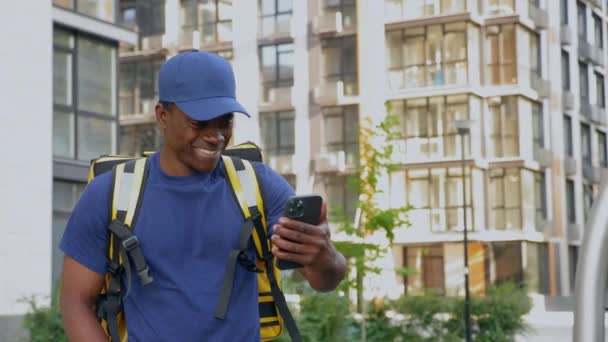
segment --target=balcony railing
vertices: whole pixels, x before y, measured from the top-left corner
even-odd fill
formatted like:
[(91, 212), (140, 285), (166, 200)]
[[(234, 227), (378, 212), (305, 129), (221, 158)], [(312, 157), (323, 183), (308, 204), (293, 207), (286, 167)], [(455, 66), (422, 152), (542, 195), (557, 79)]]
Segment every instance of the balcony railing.
[(402, 68), (391, 68), (388, 72), (389, 89), (393, 90), (397, 90), (431, 86), (456, 85), (466, 85), (468, 82), (468, 68), (466, 60), (465, 61), (453, 62), (436, 65), (407, 66)]
[(535, 147), (534, 152), (534, 158), (542, 167), (549, 168), (552, 166), (553, 160), (553, 156), (551, 151), (545, 148), (541, 147)]
[(560, 29), (560, 38), (561, 44), (566, 45), (568, 45), (572, 44), (572, 30), (566, 25), (562, 25)]
[(596, 167), (588, 163), (583, 163), (582, 172), (583, 170), (583, 177), (593, 183), (598, 184), (601, 182), (602, 178), (602, 169), (598, 167)]
[(572, 176), (576, 174), (577, 170), (577, 165), (576, 161), (573, 157), (567, 156), (566, 156), (564, 160), (564, 173), (568, 176)]
[(574, 109), (574, 95), (572, 92), (565, 90), (563, 90), (562, 95), (562, 103), (563, 107), (567, 110), (571, 110)]
[(207, 25), (203, 25), (199, 27), (191, 26), (182, 26), (179, 36), (179, 40), (180, 46), (192, 46), (193, 40), (193, 32), (196, 31), (200, 32), (201, 42), (200, 40), (201, 46), (207, 46), (222, 43), (227, 43), (233, 41), (233, 36), (232, 21), (228, 21), (224, 22), (212, 23)]
[(535, 72), (531, 72), (530, 75), (531, 87), (536, 91), (537, 91), (539, 97), (542, 98), (547, 98), (550, 94), (550, 83)]
[(330, 105), (343, 104), (356, 99), (358, 92), (357, 81), (326, 81), (316, 88), (314, 94), (316, 102), (322, 105)]
[(529, 7), (529, 14), (530, 18), (535, 24), (538, 28), (543, 29), (547, 29), (548, 17), (547, 11), (538, 7), (534, 5), (530, 4)]
[(258, 38), (265, 39), (273, 39), (286, 37), (290, 36), (293, 37), (292, 23), (293, 19), (291, 17), (287, 18), (278, 18), (275, 20), (269, 20), (261, 19), (259, 25)]
[(591, 118), (590, 116), (591, 121), (599, 125), (605, 126), (607, 121), (606, 118), (606, 113), (605, 108), (602, 107), (597, 105), (592, 105), (591, 108)]
[(592, 116), (592, 108), (588, 98), (584, 97), (580, 97), (580, 104), (579, 111), (581, 115), (589, 119), (590, 120)]
[(345, 172), (348, 170), (353, 170), (356, 166), (358, 159), (358, 154), (356, 150), (359, 146), (353, 146), (352, 150), (341, 150), (321, 153), (314, 158), (314, 166), (315, 172)]
[(282, 86), (262, 85), (261, 88), (260, 101), (259, 105), (263, 107), (280, 108), (284, 109), (292, 107), (292, 91), (293, 87), (291, 85), (287, 86)]

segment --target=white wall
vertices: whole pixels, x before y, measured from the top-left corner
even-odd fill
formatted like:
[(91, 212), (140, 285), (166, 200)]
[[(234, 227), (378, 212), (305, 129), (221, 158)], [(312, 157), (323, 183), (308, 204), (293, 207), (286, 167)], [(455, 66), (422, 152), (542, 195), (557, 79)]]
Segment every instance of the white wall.
[(0, 168), (0, 271), (0, 315), (18, 315), (26, 312), (26, 305), (16, 302), (23, 296), (33, 294), (49, 295), (51, 287), (52, 144), (52, 33), (51, 0), (5, 1), (0, 22), (0, 102), (0, 146), (2, 153)]

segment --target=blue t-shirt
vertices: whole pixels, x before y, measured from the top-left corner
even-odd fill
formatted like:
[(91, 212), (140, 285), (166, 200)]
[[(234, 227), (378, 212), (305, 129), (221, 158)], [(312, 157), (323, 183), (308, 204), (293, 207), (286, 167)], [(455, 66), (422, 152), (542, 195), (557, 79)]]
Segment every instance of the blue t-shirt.
[[(124, 305), (130, 341), (260, 341), (256, 274), (237, 264), (231, 299), (225, 320), (215, 319), (214, 312), (221, 289), (229, 252), (238, 246), (238, 240), (243, 217), (232, 194), (221, 160), (214, 171), (181, 177), (167, 175), (160, 168), (159, 157), (158, 152), (150, 157), (150, 168), (141, 208), (134, 230), (155, 282), (143, 288), (133, 273), (131, 292)], [(111, 184), (111, 172), (95, 178), (86, 188), (72, 214), (60, 245), (63, 251), (82, 265), (100, 274), (106, 273)], [(281, 176), (264, 164), (254, 163), (261, 187), (269, 230), (282, 215), (285, 202), (293, 193), (293, 189)]]

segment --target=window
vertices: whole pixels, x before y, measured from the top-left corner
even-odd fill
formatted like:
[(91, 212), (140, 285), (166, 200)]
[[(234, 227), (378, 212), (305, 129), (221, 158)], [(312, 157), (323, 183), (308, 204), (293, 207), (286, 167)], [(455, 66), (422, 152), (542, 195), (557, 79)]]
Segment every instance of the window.
[(53, 207), (52, 222), (52, 283), (53, 287), (58, 286), (62, 270), (63, 258), (64, 254), (59, 248), (59, 244), (63, 235), (69, 218), (73, 209), (84, 189), (86, 184), (61, 181), (54, 180), (53, 185), (53, 192), (52, 203)]
[(516, 52), (515, 29), (515, 25), (511, 24), (497, 25), (488, 27), (486, 39), (486, 50), (488, 58), (487, 67), (487, 77), (486, 82), (493, 85), (500, 84), (513, 84), (517, 82)]
[(342, 24), (343, 28), (348, 30), (353, 28), (357, 26), (356, 4), (356, 0), (327, 0), (323, 2), (325, 6), (324, 11), (326, 14), (331, 16), (338, 12), (340, 12), (342, 16)]
[(119, 5), (120, 7), (120, 15), (119, 20), (120, 20), (119, 24), (122, 26), (131, 30), (136, 30), (137, 26), (137, 0), (130, 0), (128, 1), (121, 1)]
[(426, 16), (436, 16), (462, 12), (466, 11), (466, 0), (444, 0), (440, 1), (426, 0), (421, 1), (411, 0), (385, 0), (385, 14), (389, 20), (410, 19)]
[(589, 87), (588, 72), (588, 68), (587, 64), (579, 62), (579, 89), (582, 103), (589, 103)]
[(540, 156), (540, 152), (543, 147), (544, 149), (544, 123), (543, 116), (542, 105), (533, 102), (532, 107), (532, 117), (533, 149), (534, 159), (539, 160)]
[(121, 116), (136, 114), (150, 114), (154, 112), (154, 108), (157, 101), (158, 91), (158, 73), (160, 68), (164, 61), (162, 60), (141, 60), (134, 62), (124, 62), (120, 64), (120, 112)]
[(524, 279), (524, 274), (522, 258), (522, 242), (494, 242), (490, 244), (492, 246), (495, 263), (496, 276), (495, 281), (496, 285), (507, 282), (513, 282), (521, 285)]
[(596, 103), (599, 107), (604, 108), (605, 106), (605, 92), (604, 79), (603, 75), (599, 74), (600, 73), (595, 72), (596, 86)]
[[(139, 35), (143, 37), (159, 35), (164, 34), (165, 28), (165, 0), (150, 0), (142, 1), (136, 1), (136, 16)], [(122, 2), (121, 7), (122, 9)]]
[(575, 189), (575, 185), (573, 180), (567, 179), (566, 182), (566, 202), (567, 216), (567, 220), (569, 224), (576, 224), (576, 210)]
[[(113, 0), (76, 0), (76, 6), (75, 10), (80, 13), (93, 17), (106, 21), (113, 22), (115, 21), (115, 5), (117, 2)], [(73, 1), (58, 1), (64, 3), (73, 3)]]
[(116, 67), (117, 61), (116, 46), (90, 37), (80, 33), (76, 33), (54, 27), (53, 40), (53, 152), (54, 156), (71, 159), (90, 160), (102, 154), (116, 153), (116, 104), (117, 100), (116, 87)]
[(569, 115), (564, 115), (564, 133), (563, 131), (564, 137), (564, 150), (565, 154), (569, 157), (573, 157), (573, 145), (572, 124), (572, 120)]
[(577, 246), (572, 245), (568, 246), (569, 265), (570, 275), (570, 281), (571, 291), (574, 291), (575, 287), (576, 273), (579, 254), (579, 247)]
[(593, 16), (594, 30), (595, 46), (600, 49), (603, 49), (603, 35), (602, 24), (602, 20), (599, 16), (594, 13)]
[(514, 12), (515, 8), (515, 0), (489, 0), (485, 11), (489, 14), (509, 14)]
[(599, 161), (599, 165), (604, 168), (608, 168), (608, 152), (607, 147), (606, 134), (600, 131), (597, 131), (598, 141)]
[(278, 87), (293, 86), (293, 44), (289, 43), (287, 44), (271, 45), (260, 47), (260, 62), (262, 70), (262, 82), (268, 87)]
[(357, 63), (357, 47), (355, 35), (350, 37), (326, 39), (322, 41), (325, 70), (325, 79), (329, 82), (343, 81), (344, 86), (344, 95), (350, 96), (358, 94)]
[[(398, 116), (400, 121), (401, 135), (405, 140), (406, 152), (409, 158), (419, 158), (426, 159), (431, 158), (460, 157), (461, 151), (460, 146), (461, 142), (453, 125), (454, 120), (469, 119), (469, 97), (465, 95), (452, 95), (396, 101), (391, 102), (393, 112)], [(470, 155), (470, 138), (467, 134), (465, 145), (465, 155)]]
[(232, 0), (181, 0), (180, 20), (181, 24), (181, 36), (180, 41), (182, 45), (190, 46), (192, 42), (192, 37), (194, 29), (201, 32), (201, 44), (205, 45), (232, 41), (233, 37), (232, 21), (233, 19), (233, 11)]
[(418, 271), (411, 275), (405, 276), (404, 282), (405, 286), (405, 292), (413, 294), (430, 290), (436, 293), (441, 294), (445, 292), (445, 280), (444, 253), (442, 244), (433, 244), (431, 245), (413, 246), (403, 247), (403, 253), (404, 259), (403, 266)]
[(584, 165), (592, 165), (591, 141), (591, 133), (589, 125), (581, 123), (581, 137), (580, 135), (581, 143), (581, 155)]
[(406, 172), (407, 203), (415, 208), (408, 214), (413, 226), (423, 227), (435, 232), (448, 231), (462, 231), (464, 227), (464, 215), (466, 207), (468, 230), (474, 231), (476, 228), (473, 219), (473, 211), (471, 207), (471, 192), (472, 188), (470, 170), (465, 168), (466, 178), (467, 194), (466, 206), (463, 203), (463, 177), (461, 168), (441, 168), (410, 170)]
[(567, 51), (562, 50), (561, 56), (562, 78), (562, 89), (565, 90), (569, 91), (570, 89), (570, 78), (569, 55)]
[(530, 46), (531, 58), (530, 63), (531, 67), (530, 71), (533, 77), (535, 76), (540, 78), (542, 74), (542, 70), (541, 65), (542, 65), (541, 56), (541, 51), (540, 34), (535, 32), (530, 32)]
[(521, 202), (521, 183), (520, 170), (515, 168), (496, 168), (490, 170), (490, 187), (489, 196), (491, 210), (490, 221), (490, 227), (499, 230), (517, 230), (522, 228), (521, 219), (522, 221)]
[(145, 152), (155, 151), (159, 149), (162, 144), (163, 140), (162, 132), (156, 124), (155, 122), (151, 124), (146, 124), (124, 125), (120, 126), (120, 153), (123, 155), (140, 156)]
[(497, 158), (513, 157), (519, 155), (519, 134), (517, 97), (502, 97), (500, 102), (490, 104), (490, 117), (492, 130), (490, 135), (491, 143), (491, 148), (490, 153), (492, 157)]
[(323, 109), (324, 117), (324, 144), (326, 152), (335, 152), (344, 151), (345, 155), (345, 161), (347, 165), (357, 164), (358, 160), (359, 144), (358, 140), (359, 120), (357, 106), (344, 106), (342, 107), (328, 107)]
[(542, 172), (539, 173), (535, 173), (534, 177), (535, 191), (534, 197), (535, 199), (535, 221), (536, 229), (540, 232), (547, 217), (547, 204), (546, 191), (545, 174)]
[(290, 22), (292, 15), (292, 0), (259, 0), (260, 16), (260, 35), (263, 36), (271, 35), (281, 33), (288, 33), (290, 28)]
[(349, 176), (327, 176), (325, 180), (325, 189), (328, 205), (330, 220), (335, 222), (345, 218), (348, 222), (354, 222), (357, 207), (358, 195)]
[(587, 38), (586, 17), (586, 8), (585, 4), (579, 1), (577, 3), (577, 19), (578, 27), (577, 25), (578, 30), (579, 40), (586, 42)]
[(584, 221), (587, 222), (594, 200), (593, 186), (590, 184), (584, 182), (583, 185), (583, 194), (584, 216)]
[(561, 25), (567, 26), (568, 24), (568, 0), (560, 0), (560, 21)]
[(286, 112), (260, 113), (261, 131), (264, 152), (268, 156), (294, 155), (295, 128), (294, 113), (291, 111)]
[(466, 23), (460, 22), (450, 24), (427, 26), (388, 32), (389, 59), (388, 63), (389, 69), (389, 81), (392, 89), (397, 89), (457, 84), (462, 85), (468, 83), (467, 66), (467, 50)]

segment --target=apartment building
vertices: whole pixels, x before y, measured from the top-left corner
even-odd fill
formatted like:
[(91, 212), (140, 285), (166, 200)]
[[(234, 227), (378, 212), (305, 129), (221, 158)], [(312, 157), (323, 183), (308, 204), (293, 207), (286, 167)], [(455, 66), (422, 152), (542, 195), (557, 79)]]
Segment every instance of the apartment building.
[[(252, 140), (263, 146), (269, 163), (285, 176), (299, 192), (319, 191), (350, 217), (354, 217), (357, 194), (348, 187), (348, 179), (358, 161), (358, 124), (365, 115), (378, 119), (386, 115), (385, 103), (400, 120), (401, 140), (395, 142), (395, 160), (403, 166), (386, 180), (386, 206), (412, 205), (416, 208), (410, 212), (411, 227), (399, 230), (388, 265), (414, 268), (419, 272), (401, 279), (388, 270), (392, 285), (383, 280), (384, 293), (415, 293), (429, 288), (445, 293), (463, 293), (463, 228), (466, 214), (470, 239), (472, 291), (480, 292), (491, 284), (513, 279), (527, 284), (531, 292), (554, 296), (567, 296), (571, 293), (575, 266), (585, 222), (607, 162), (605, 97), (605, 46), (606, 10), (599, 1), (562, 0), (559, 6), (549, 6), (548, 1), (506, 0), (483, 1), (461, 0), (412, 1), (408, 0), (317, 0), (308, 2), (269, 0), (252, 1), (168, 0), (153, 2), (143, 12), (157, 15), (137, 21), (142, 25), (155, 27), (141, 30), (137, 46), (121, 46), (121, 152), (134, 154), (157, 146), (161, 139), (152, 112), (156, 97), (156, 72), (166, 57), (192, 48), (192, 31), (200, 31), (200, 48), (221, 54), (234, 64), (238, 95), (252, 114), (253, 119), (237, 121), (235, 141)], [(135, 1), (121, 1), (122, 18), (132, 21), (141, 13)], [(473, 120), (470, 134), (462, 138), (456, 133), (455, 120)], [(468, 197), (463, 202), (463, 179)], [(466, 167), (463, 177), (462, 158)]]
[(138, 34), (117, 24), (118, 8), (113, 0), (37, 0), (2, 3), (3, 18), (0, 32), (3, 42), (0, 52), (1, 98), (6, 107), (2, 118), (1, 139), (5, 152), (1, 176), (1, 195), (0, 230), (2, 238), (0, 257), (3, 273), (0, 279), (0, 341), (14, 341), (23, 336), (21, 319), (30, 306), (22, 299), (35, 296), (41, 305), (48, 303), (60, 275), (63, 255), (57, 247), (68, 217), (85, 184), (90, 160), (98, 155), (117, 152), (118, 116), (118, 42), (136, 44)]

